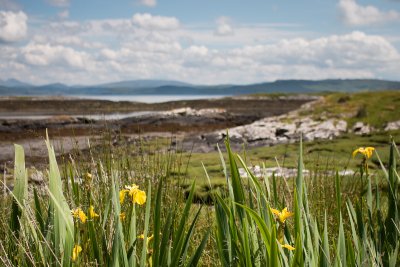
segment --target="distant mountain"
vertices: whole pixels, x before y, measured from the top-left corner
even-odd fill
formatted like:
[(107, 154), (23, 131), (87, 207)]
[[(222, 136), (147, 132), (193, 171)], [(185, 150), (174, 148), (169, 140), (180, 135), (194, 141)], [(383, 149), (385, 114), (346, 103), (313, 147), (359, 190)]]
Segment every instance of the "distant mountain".
[(8, 79), (4, 81), (0, 79), (0, 86), (9, 87), (30, 87), (33, 85), (28, 84), (15, 79)]
[(15, 80), (0, 81), (0, 95), (232, 95), (262, 93), (315, 93), (328, 91), (353, 92), (364, 90), (400, 90), (400, 82), (371, 79), (329, 79), (316, 81), (306, 80), (280, 80), (273, 82), (269, 82), (245, 85), (219, 85), (211, 86), (193, 85), (177, 81), (157, 80), (137, 80), (103, 84), (92, 86), (69, 86), (61, 83), (57, 83), (39, 86), (35, 86)]
[(95, 86), (93, 87), (102, 88), (112, 88), (110, 89), (117, 88), (154, 88), (164, 86), (192, 86), (191, 84), (178, 81), (166, 80), (133, 80), (129, 81), (123, 81), (111, 83), (103, 84)]
[(251, 92), (252, 93), (263, 93), (267, 92), (272, 93), (300, 93), (327, 92), (331, 91), (342, 92), (353, 92), (365, 90), (400, 90), (400, 82), (371, 79), (328, 79), (326, 80), (319, 80), (315, 81), (309, 80), (278, 80), (274, 82), (236, 86), (232, 86), (227, 89), (233, 93), (240, 94)]

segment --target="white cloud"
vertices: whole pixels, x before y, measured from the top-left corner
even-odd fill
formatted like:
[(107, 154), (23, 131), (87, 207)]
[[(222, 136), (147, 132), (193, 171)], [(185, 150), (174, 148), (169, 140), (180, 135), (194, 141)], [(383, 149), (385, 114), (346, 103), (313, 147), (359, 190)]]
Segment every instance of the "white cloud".
[(174, 17), (158, 16), (154, 16), (148, 13), (138, 13), (133, 16), (132, 20), (133, 24), (139, 27), (143, 28), (147, 30), (173, 30), (179, 28), (179, 21), (178, 19)]
[(130, 69), (132, 77), (167, 77), (197, 83), (249, 83), (259, 81), (294, 78), (299, 79), (352, 78), (367, 78), (378, 77), (382, 74), (386, 73), (396, 74), (400, 59), (398, 51), (384, 38), (359, 32), (354, 32), (344, 35), (335, 35), (312, 39), (297, 38), (284, 40), (271, 44), (245, 46), (233, 49), (212, 49), (203, 45), (192, 45), (184, 49), (172, 40), (161, 43), (144, 38), (134, 43), (125, 44), (121, 49), (115, 50), (108, 48), (102, 50), (102, 54), (109, 67), (125, 76)]
[(88, 54), (84, 52), (77, 51), (69, 47), (58, 45), (42, 44), (38, 44), (32, 42), (22, 48), (21, 53), (24, 60), (29, 64), (37, 66), (64, 65), (74, 68), (86, 69), (90, 69), (92, 64), (90, 58)]
[(384, 23), (392, 21), (400, 20), (400, 13), (396, 12), (397, 11), (392, 10), (385, 12), (380, 10), (374, 6), (370, 5), (364, 6), (360, 5), (354, 0), (340, 0), (338, 6), (341, 13), (342, 19), (343, 17), (344, 22), (350, 25), (358, 26), (374, 24), (379, 23)]
[(27, 30), (27, 21), (28, 17), (25, 13), (21, 11), (17, 12), (7, 11), (0, 11), (0, 41), (7, 42), (13, 42), (18, 41), (22, 39), (26, 36)]
[(148, 6), (149, 7), (153, 7), (157, 5), (157, 1), (155, 0), (138, 0), (138, 3), (142, 5)]
[(70, 0), (47, 0), (48, 3), (54, 6), (61, 7), (65, 7), (70, 5)]
[[(67, 20), (47, 22), (30, 30), (30, 43), (2, 44), (0, 51), (0, 72), (4, 78), (12, 77), (30, 82), (41, 83), (55, 82), (93, 84), (115, 80), (150, 78), (148, 79), (171, 79), (203, 84), (234, 83), (249, 83), (282, 79), (366, 78), (378, 78), (397, 79), (400, 66), (399, 50), (386, 38), (357, 31), (342, 35), (330, 35), (319, 37), (309, 33), (299, 31), (296, 26), (256, 25), (245, 25), (235, 24), (234, 35), (226, 35), (222, 38), (214, 33), (214, 27), (210, 26), (184, 27), (175, 17), (165, 17), (146, 14), (136, 14), (130, 19), (91, 20), (80, 22)], [(232, 24), (228, 17), (215, 22)]]
[(62, 11), (57, 14), (60, 19), (65, 19), (69, 18), (69, 11), (70, 10), (66, 9)]
[(216, 20), (217, 26), (217, 27), (214, 32), (215, 35), (220, 36), (227, 36), (235, 34), (232, 26), (231, 23), (230, 18), (222, 16), (224, 17), (220, 17)]
[(380, 36), (367, 35), (364, 33), (355, 31), (349, 34), (343, 35), (334, 35), (327, 37), (323, 37), (311, 40), (300, 38), (287, 40), (283, 40), (275, 44), (250, 46), (232, 50), (232, 56), (249, 57), (261, 63), (268, 64), (308, 64), (326, 67), (348, 67), (363, 68), (371, 66), (376, 66), (378, 62), (389, 62), (399, 58), (398, 52), (390, 43)]

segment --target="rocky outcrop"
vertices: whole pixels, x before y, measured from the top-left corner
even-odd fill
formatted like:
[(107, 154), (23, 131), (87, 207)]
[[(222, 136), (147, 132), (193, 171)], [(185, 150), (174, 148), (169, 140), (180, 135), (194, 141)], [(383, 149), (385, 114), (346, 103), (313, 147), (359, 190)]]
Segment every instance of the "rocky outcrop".
[(159, 113), (161, 114), (169, 116), (204, 116), (225, 113), (226, 111), (225, 109), (217, 108), (196, 109), (193, 109), (189, 107), (184, 108), (174, 109), (173, 110), (161, 112)]
[[(346, 121), (337, 119), (328, 119), (324, 121), (319, 121), (315, 120), (310, 117), (305, 117), (299, 118), (284, 116), (265, 118), (250, 124), (229, 129), (229, 136), (232, 141), (245, 142), (249, 143), (258, 142), (262, 142), (266, 144), (275, 144), (283, 142), (287, 142), (297, 140), (301, 133), (304, 140), (327, 139), (332, 139), (347, 131), (347, 125)], [(204, 135), (201, 137), (211, 143), (221, 141), (226, 135), (226, 131), (219, 131)]]
[(396, 130), (400, 129), (400, 120), (398, 121), (390, 122), (386, 125), (385, 130), (385, 131)]
[(362, 122), (356, 122), (352, 128), (352, 132), (359, 135), (365, 135), (371, 133), (372, 129), (369, 124), (365, 124)]
[[(283, 168), (285, 167), (279, 168), (277, 167), (263, 168), (258, 165), (254, 165), (256, 166), (249, 166), (248, 169), (255, 177), (259, 178), (266, 177), (270, 177), (275, 174), (275, 177), (292, 178), (297, 176), (297, 169), (293, 168)], [(352, 170), (340, 170), (342, 171), (338, 171), (338, 175), (341, 176), (352, 176), (356, 173)], [(249, 178), (248, 174), (244, 168), (239, 168), (239, 174), (241, 178)], [(335, 175), (336, 171), (327, 171), (323, 173), (325, 174), (330, 175)], [(307, 176), (310, 175), (310, 171), (306, 169), (303, 170), (303, 175)]]

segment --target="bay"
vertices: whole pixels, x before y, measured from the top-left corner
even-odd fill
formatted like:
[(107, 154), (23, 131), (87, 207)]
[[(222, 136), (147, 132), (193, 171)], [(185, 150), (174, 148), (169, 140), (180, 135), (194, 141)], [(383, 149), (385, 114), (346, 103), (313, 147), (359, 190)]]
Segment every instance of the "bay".
[(188, 100), (212, 99), (217, 99), (230, 96), (231, 95), (73, 95), (72, 97), (84, 99), (105, 100), (117, 102), (120, 101), (143, 102), (144, 103), (157, 103), (173, 101)]

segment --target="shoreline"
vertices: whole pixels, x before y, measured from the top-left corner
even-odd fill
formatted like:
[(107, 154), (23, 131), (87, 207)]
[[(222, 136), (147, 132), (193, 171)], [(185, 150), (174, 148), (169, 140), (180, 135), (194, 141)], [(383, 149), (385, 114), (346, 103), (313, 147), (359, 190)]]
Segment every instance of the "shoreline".
[[(308, 98), (249, 96), (242, 96), (238, 97), (226, 97), (218, 99), (205, 99), (173, 101), (160, 103), (116, 102), (100, 100), (87, 100), (52, 97), (48, 98), (26, 98), (14, 97), (0, 98), (0, 121), (0, 163), (13, 160), (13, 143), (23, 143), (26, 148), (33, 147), (35, 151), (27, 154), (27, 159), (31, 158), (37, 161), (47, 156), (38, 147), (44, 145), (43, 140), (47, 129), (53, 141), (78, 138), (78, 143), (83, 143), (87, 136), (101, 136), (101, 133), (108, 133), (114, 136), (126, 136), (130, 140), (138, 136), (167, 136), (180, 136), (182, 140), (190, 136), (198, 136), (216, 131), (248, 124), (263, 118), (285, 114), (297, 109), (306, 103), (311, 102), (314, 98)], [(108, 116), (113, 119), (107, 120), (102, 119), (96, 120), (86, 117), (94, 114), (102, 114)], [(63, 147), (62, 153), (69, 153), (74, 147), (73, 142), (67, 143)], [(26, 116), (39, 116), (37, 120), (30, 119)], [(112, 118), (114, 114), (123, 114), (119, 117)], [(123, 116), (133, 114), (139, 116)], [(18, 118), (7, 117), (5, 116), (13, 116)], [(62, 151), (57, 151), (59, 155)]]

